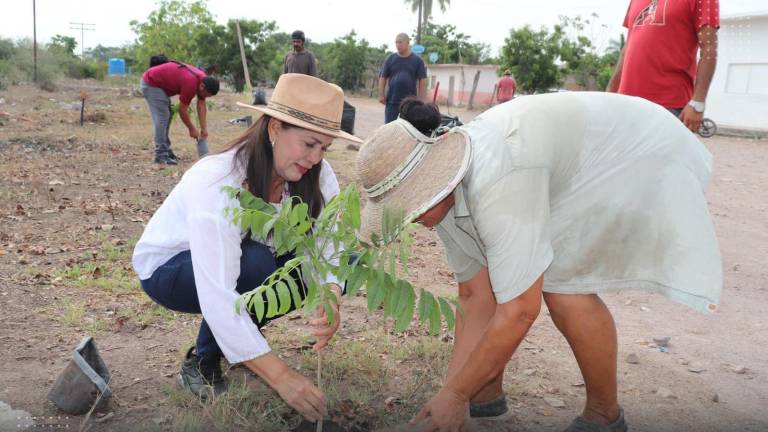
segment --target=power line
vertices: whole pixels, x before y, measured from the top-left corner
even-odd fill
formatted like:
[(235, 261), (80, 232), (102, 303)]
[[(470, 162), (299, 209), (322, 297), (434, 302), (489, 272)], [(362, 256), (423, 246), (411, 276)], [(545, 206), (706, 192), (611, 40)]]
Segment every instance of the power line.
[(84, 31), (95, 31), (95, 24), (84, 23), (80, 22), (70, 22), (70, 29), (79, 30), (81, 31), (81, 57), (84, 61), (85, 58), (84, 55), (85, 44), (84, 43)]

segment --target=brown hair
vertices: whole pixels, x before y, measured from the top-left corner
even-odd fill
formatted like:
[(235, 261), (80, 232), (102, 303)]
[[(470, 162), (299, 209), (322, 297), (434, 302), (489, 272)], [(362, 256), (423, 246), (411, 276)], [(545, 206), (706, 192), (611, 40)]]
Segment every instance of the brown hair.
[[(267, 129), (271, 116), (263, 115), (244, 133), (228, 143), (223, 151), (229, 151), (239, 146), (235, 154), (233, 162), (233, 169), (240, 168), (245, 172), (249, 190), (253, 195), (268, 202), (273, 170), (273, 152)], [(322, 162), (312, 167), (298, 182), (288, 182), (290, 195), (297, 201), (301, 201), (308, 204), (311, 216), (316, 218), (325, 204), (319, 185), (319, 180)], [(281, 122), (282, 128), (298, 127), (285, 122)]]

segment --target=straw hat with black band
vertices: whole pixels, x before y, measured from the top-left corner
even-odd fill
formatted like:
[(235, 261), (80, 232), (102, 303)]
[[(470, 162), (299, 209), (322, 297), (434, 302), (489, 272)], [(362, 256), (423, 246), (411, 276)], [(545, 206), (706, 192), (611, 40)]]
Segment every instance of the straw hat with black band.
[(407, 222), (412, 222), (451, 193), (466, 174), (471, 158), (471, 144), (469, 135), (459, 128), (437, 138), (431, 138), (424, 135), (403, 119), (398, 119), (377, 129), (362, 145), (357, 160), (358, 178), (368, 200), (362, 212), (361, 238), (369, 239), (372, 233), (381, 234), (382, 216), (385, 208), (398, 209), (403, 211)]
[(344, 98), (342, 89), (338, 86), (312, 76), (301, 74), (287, 73), (280, 76), (269, 102), (266, 106), (256, 106), (238, 102), (237, 105), (258, 111), (269, 116), (293, 125), (309, 130), (334, 137), (360, 143), (362, 140), (341, 130), (341, 121), (343, 112)]

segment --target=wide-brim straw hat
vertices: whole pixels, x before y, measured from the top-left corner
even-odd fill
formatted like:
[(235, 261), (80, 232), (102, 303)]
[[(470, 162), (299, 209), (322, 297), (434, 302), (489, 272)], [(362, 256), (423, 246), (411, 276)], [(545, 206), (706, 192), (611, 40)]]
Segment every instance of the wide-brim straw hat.
[(362, 140), (341, 130), (341, 125), (344, 103), (344, 97), (343, 90), (338, 86), (312, 76), (301, 74), (287, 73), (280, 76), (270, 99), (266, 106), (256, 106), (238, 102), (237, 105), (255, 110), (290, 124), (309, 130), (337, 138), (341, 138), (361, 144)]
[(386, 208), (402, 211), (406, 222), (412, 222), (450, 194), (460, 182), (466, 173), (471, 159), (471, 142), (468, 134), (460, 129), (455, 129), (437, 138), (426, 137), (404, 119), (398, 119), (377, 129), (361, 146), (357, 159), (358, 178), (364, 190), (367, 202), (362, 212), (362, 226), (359, 234), (361, 239), (370, 240), (372, 232), (381, 237), (382, 218)]

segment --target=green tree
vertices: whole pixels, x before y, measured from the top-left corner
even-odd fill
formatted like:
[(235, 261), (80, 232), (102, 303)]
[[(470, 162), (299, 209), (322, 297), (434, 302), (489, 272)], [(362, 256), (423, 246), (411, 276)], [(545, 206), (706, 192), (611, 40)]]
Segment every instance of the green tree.
[(426, 52), (437, 52), (441, 63), (447, 63), (481, 64), (489, 60), (489, 55), (490, 49), (488, 45), (483, 43), (472, 43), (469, 36), (463, 33), (457, 32), (456, 26), (450, 24), (440, 25), (429, 23), (424, 28), (423, 44), (426, 48)]
[[(237, 29), (237, 20), (229, 20), (226, 25), (214, 25), (210, 33), (199, 35), (197, 39), (200, 49), (198, 58), (207, 66), (215, 66), (217, 74), (230, 83), (236, 91), (241, 92), (244, 88), (245, 80), (240, 52)], [(270, 74), (270, 63), (279, 47), (269, 41), (276, 28), (275, 22), (251, 20), (239, 20), (243, 40), (244, 50), (250, 76), (252, 82), (268, 79)]]
[(320, 73), (323, 78), (327, 80), (335, 83), (347, 90), (355, 90), (359, 88), (363, 85), (363, 77), (367, 67), (367, 56), (369, 48), (369, 43), (364, 39), (359, 39), (353, 29), (348, 34), (336, 39), (326, 48), (322, 54), (323, 60)]
[(561, 84), (562, 78), (561, 71), (556, 62), (560, 55), (560, 41), (562, 34), (550, 33), (545, 26), (536, 32), (527, 25), (520, 29), (512, 29), (501, 49), (500, 69), (510, 69), (514, 75), (518, 85), (525, 92), (532, 93), (546, 91)]
[(71, 56), (75, 56), (74, 51), (77, 45), (77, 43), (74, 37), (60, 35), (59, 33), (51, 38), (51, 40), (47, 46), (51, 51), (55, 51), (63, 54), (67, 54)]
[(152, 55), (163, 53), (170, 58), (186, 62), (195, 63), (203, 57), (206, 50), (211, 48), (200, 45), (201, 39), (213, 32), (216, 27), (215, 20), (207, 8), (206, 0), (197, 0), (190, 3), (184, 0), (162, 0), (156, 9), (149, 14), (146, 21), (142, 22), (134, 20), (130, 21), (130, 27), (137, 36), (136, 43), (137, 47), (136, 54), (139, 61), (148, 65), (149, 59)]
[[(417, 43), (421, 43), (422, 27), (426, 27), (429, 20), (432, 16), (432, 12), (434, 3), (433, 0), (405, 0), (406, 5), (410, 5), (412, 12), (418, 14), (418, 20), (416, 38)], [(450, 4), (450, 0), (438, 0), (439, 6), (442, 12), (445, 12)]]

